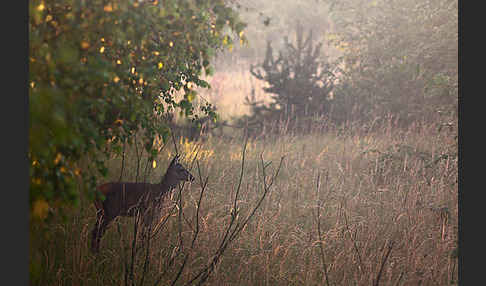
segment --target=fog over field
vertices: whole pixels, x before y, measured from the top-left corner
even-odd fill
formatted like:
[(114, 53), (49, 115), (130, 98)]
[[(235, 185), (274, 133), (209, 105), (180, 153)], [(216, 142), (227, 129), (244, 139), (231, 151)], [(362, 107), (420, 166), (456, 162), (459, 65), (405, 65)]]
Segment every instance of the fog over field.
[[(60, 1), (29, 3), (29, 130), (30, 218), (29, 271), (30, 285), (458, 285), (458, 0), (271, 0), (97, 1)], [(102, 234), (98, 252), (93, 251), (93, 239), (103, 231), (103, 220), (118, 215)], [(180, 166), (169, 163), (180, 154)]]

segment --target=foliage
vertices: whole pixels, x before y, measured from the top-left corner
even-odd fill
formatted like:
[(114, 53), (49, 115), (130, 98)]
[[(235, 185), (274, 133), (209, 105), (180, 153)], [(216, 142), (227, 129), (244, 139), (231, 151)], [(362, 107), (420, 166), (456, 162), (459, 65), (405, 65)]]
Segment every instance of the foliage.
[[(152, 142), (159, 136), (166, 140), (169, 131), (167, 127), (159, 122), (160, 115), (177, 110), (184, 116), (191, 116), (196, 112), (192, 103), (196, 96), (195, 87), (210, 87), (201, 77), (203, 72), (212, 73), (210, 62), (215, 52), (225, 47), (231, 47), (235, 38), (245, 41), (243, 31), (245, 24), (240, 21), (236, 12), (222, 0), (146, 1), (83, 1), (56, 0), (52, 1), (29, 1), (29, 102), (30, 122), (29, 131), (30, 197), (31, 213), (35, 219), (46, 219), (50, 206), (76, 203), (79, 199), (78, 185), (84, 188), (92, 199), (97, 175), (89, 170), (97, 170), (102, 175), (106, 175), (107, 169), (104, 161), (108, 156), (119, 154), (124, 143), (132, 144), (135, 133), (141, 131), (145, 140), (145, 150), (153, 159), (158, 153)], [(202, 106), (203, 112), (215, 115), (210, 105)], [(176, 94), (182, 94), (182, 99), (176, 99)]]
[(334, 76), (335, 67), (322, 57), (321, 51), (322, 43), (314, 44), (312, 29), (304, 39), (303, 27), (297, 23), (296, 32), (296, 41), (294, 45), (287, 37), (284, 38), (285, 46), (278, 54), (278, 58), (274, 58), (271, 42), (268, 40), (266, 56), (262, 64), (258, 66), (251, 66), (250, 73), (258, 79), (267, 82), (268, 86), (262, 89), (266, 92), (271, 94), (272, 101), (268, 106), (247, 97), (245, 102), (250, 106), (252, 115), (242, 120), (248, 120), (249, 125), (258, 124), (261, 130), (264, 121), (272, 123), (281, 120), (289, 122), (292, 127), (298, 119), (314, 116), (319, 116), (327, 113), (329, 96), (334, 86)]
[(329, 34), (328, 40), (341, 50), (343, 54), (345, 74), (341, 78), (342, 85), (336, 88), (335, 115), (345, 119), (364, 119), (369, 120), (391, 114), (407, 123), (419, 118), (431, 118), (438, 110), (451, 112), (451, 115), (457, 114), (458, 44), (457, 0), (433, 0), (393, 1), (377, 0), (373, 1), (359, 0), (345, 0), (343, 1), (326, 1), (330, 4), (331, 18), (334, 23), (335, 34)]

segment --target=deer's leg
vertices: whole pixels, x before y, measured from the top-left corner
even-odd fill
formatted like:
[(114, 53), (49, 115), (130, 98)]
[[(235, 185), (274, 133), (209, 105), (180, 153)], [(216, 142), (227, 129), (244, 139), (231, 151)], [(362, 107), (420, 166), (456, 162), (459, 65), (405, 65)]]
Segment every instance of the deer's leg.
[(98, 252), (99, 244), (99, 240), (100, 226), (103, 219), (103, 210), (101, 209), (97, 211), (97, 218), (93, 230), (92, 228), (91, 237), (91, 248), (92, 252)]
[(105, 213), (104, 210), (99, 210), (97, 214), (97, 220), (95, 226), (92, 231), (92, 237), (91, 250), (95, 253), (99, 252), (99, 247), (101, 238), (104, 234), (109, 224), (113, 219), (114, 218), (110, 216)]
[(141, 219), (141, 239), (144, 244), (150, 237), (152, 233), (152, 224), (154, 219), (155, 213), (155, 211), (154, 206), (149, 207), (143, 211)]

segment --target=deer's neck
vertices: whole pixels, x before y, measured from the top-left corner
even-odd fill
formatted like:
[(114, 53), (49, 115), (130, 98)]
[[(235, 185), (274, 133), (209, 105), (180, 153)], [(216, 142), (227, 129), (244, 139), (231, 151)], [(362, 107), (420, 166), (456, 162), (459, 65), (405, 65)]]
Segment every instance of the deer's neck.
[(160, 188), (161, 194), (164, 194), (171, 191), (177, 186), (178, 182), (177, 180), (172, 180), (168, 177), (170, 176), (165, 175), (161, 183), (159, 184)]

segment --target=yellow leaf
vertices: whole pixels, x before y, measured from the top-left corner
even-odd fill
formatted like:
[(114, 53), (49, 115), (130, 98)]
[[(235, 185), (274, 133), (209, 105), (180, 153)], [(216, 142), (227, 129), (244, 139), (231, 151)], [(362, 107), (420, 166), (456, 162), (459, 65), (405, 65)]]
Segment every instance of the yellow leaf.
[(104, 11), (107, 12), (112, 12), (113, 10), (113, 6), (111, 4), (107, 4), (109, 5), (104, 6)]
[(89, 48), (90, 46), (89, 42), (85, 41), (82, 41), (81, 44), (81, 48), (85, 50)]
[(106, 47), (102, 46), (99, 51), (101, 52), (99, 53), (104, 53), (105, 48)]
[(38, 6), (37, 7), (38, 12), (39, 11), (43, 11), (45, 8), (45, 6), (43, 2)]
[(195, 97), (193, 92), (189, 92), (187, 95), (187, 99), (190, 103), (191, 102), (194, 100), (194, 96)]
[(162, 69), (163, 68), (163, 64), (164, 63), (160, 62), (158, 64), (158, 69)]
[(121, 60), (118, 59), (116, 62), (118, 65), (122, 64)]
[(131, 72), (133, 74), (135, 74), (135, 67), (132, 67)]
[(156, 164), (157, 166), (156, 160), (153, 160), (153, 162), (152, 167), (155, 168), (156, 168)]
[(174, 47), (172, 46), (174, 45), (172, 41), (170, 41), (169, 44), (170, 47)]
[(54, 159), (54, 164), (57, 165), (60, 161), (62, 158), (62, 156), (59, 152), (56, 156), (55, 161)]
[(42, 219), (40, 220), (44, 220), (47, 217), (49, 206), (47, 202), (45, 200), (41, 199), (39, 200), (37, 200), (34, 204), (32, 212), (33, 216)]

